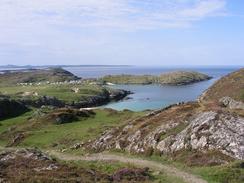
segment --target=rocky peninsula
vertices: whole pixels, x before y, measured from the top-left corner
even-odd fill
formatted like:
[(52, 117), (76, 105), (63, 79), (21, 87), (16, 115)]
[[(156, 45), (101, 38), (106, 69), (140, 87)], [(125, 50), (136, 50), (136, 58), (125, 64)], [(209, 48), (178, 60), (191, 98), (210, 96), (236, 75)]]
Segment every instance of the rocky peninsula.
[(208, 76), (208, 75), (197, 72), (189, 71), (173, 71), (175, 72), (164, 73), (159, 76), (149, 75), (110, 75), (100, 78), (101, 81), (105, 83), (122, 84), (152, 84), (171, 85), (185, 85), (194, 83), (211, 79), (213, 77)]

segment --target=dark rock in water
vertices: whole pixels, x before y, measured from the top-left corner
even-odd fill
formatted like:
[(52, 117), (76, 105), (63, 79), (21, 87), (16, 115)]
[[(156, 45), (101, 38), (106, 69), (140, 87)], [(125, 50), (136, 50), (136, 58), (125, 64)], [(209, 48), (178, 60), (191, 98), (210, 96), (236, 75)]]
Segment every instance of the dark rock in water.
[(10, 117), (14, 117), (22, 114), (28, 111), (28, 108), (23, 104), (14, 100), (6, 98), (0, 98), (0, 119), (4, 119)]
[(130, 100), (134, 98), (131, 97), (126, 97), (122, 100)]

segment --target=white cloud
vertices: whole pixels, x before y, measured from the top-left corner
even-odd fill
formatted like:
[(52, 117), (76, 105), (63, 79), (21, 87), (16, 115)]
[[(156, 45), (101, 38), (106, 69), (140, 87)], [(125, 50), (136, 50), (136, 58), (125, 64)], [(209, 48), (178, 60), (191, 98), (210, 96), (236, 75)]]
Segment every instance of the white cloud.
[[(136, 51), (145, 52), (141, 47), (143, 41), (146, 46), (147, 44), (143, 39), (133, 40), (127, 35), (128, 31), (134, 31), (152, 29), (162, 29), (169, 28), (171, 29), (189, 27), (196, 22), (209, 17), (222, 15), (226, 12), (225, 7), (226, 0), (0, 0), (0, 62), (5, 61), (5, 63), (12, 62), (19, 62), (19, 60), (25, 60), (30, 63), (37, 60), (56, 60), (59, 64), (59, 60), (88, 59), (94, 58), (94, 62), (101, 59), (108, 60), (111, 58), (118, 58), (129, 57), (127, 58), (136, 57)], [(145, 50), (152, 48), (150, 45)]]
[(40, 25), (59, 25), (85, 27), (95, 27), (131, 29), (143, 29), (148, 28), (152, 29), (159, 28), (166, 28), (187, 26), (193, 22), (207, 17), (217, 15), (225, 11), (225, 0), (0, 0), (0, 24), (1, 28), (8, 27), (20, 27)]

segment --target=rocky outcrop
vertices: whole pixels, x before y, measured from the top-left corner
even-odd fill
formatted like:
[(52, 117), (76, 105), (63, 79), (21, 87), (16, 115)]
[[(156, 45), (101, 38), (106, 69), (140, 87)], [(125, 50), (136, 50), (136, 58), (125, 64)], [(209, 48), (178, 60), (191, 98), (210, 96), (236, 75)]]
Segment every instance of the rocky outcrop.
[(90, 96), (76, 101), (70, 102), (63, 101), (55, 97), (49, 96), (40, 96), (36, 99), (28, 98), (22, 97), (24, 98), (19, 99), (20, 103), (22, 103), (26, 105), (29, 105), (34, 107), (49, 106), (60, 107), (58, 108), (63, 107), (68, 106), (66, 107), (80, 108), (93, 107), (103, 105), (108, 103), (112, 101), (116, 101), (120, 100), (124, 98), (131, 93), (130, 91), (122, 90), (110, 90), (104, 89), (102, 93), (100, 94)]
[[(184, 121), (176, 121), (173, 119), (165, 124), (163, 121), (155, 128), (147, 132), (136, 123), (132, 123), (127, 125), (122, 128), (115, 128), (105, 133), (90, 146), (97, 151), (108, 149), (118, 149), (125, 150), (129, 152), (146, 154), (148, 153), (157, 152), (161, 154), (167, 154), (169, 155), (184, 150), (195, 150), (205, 152), (215, 150), (236, 159), (244, 159), (244, 119), (238, 116), (233, 115), (229, 113), (216, 112), (212, 111), (208, 111), (206, 112), (200, 112)], [(150, 124), (150, 119), (146, 119)]]
[(93, 111), (89, 110), (81, 110), (65, 108), (61, 108), (63, 109), (57, 109), (41, 117), (40, 121), (47, 121), (54, 122), (56, 124), (61, 124), (70, 123), (79, 120), (79, 118), (87, 118), (95, 115), (95, 113)]
[(55, 97), (49, 96), (41, 96), (36, 99), (27, 98), (23, 98), (19, 99), (20, 102), (26, 105), (33, 106), (33, 107), (50, 106), (59, 107), (63, 107), (65, 106), (65, 102), (60, 100)]
[(233, 99), (230, 97), (224, 97), (219, 100), (219, 101), (223, 106), (228, 108), (231, 109), (244, 109), (244, 103), (239, 101), (237, 101)]
[(243, 118), (229, 114), (213, 112), (213, 111), (199, 113), (189, 124), (186, 128), (175, 136), (170, 136), (165, 139), (161, 141), (157, 144), (156, 149), (163, 153), (170, 153), (182, 150), (187, 148), (189, 149), (205, 151), (210, 150), (217, 150), (223, 153), (236, 159), (244, 159), (244, 118)]
[(2, 119), (10, 117), (14, 117), (22, 114), (28, 111), (28, 108), (24, 105), (21, 103), (11, 99), (5, 98), (0, 98), (0, 119)]

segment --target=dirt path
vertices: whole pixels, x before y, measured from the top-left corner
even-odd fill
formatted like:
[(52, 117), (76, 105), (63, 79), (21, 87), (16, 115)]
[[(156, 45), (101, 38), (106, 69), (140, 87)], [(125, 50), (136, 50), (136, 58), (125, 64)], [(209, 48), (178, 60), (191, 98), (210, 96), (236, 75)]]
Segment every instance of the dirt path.
[(60, 153), (56, 151), (48, 151), (47, 153), (61, 160), (70, 161), (80, 161), (78, 160), (87, 161), (116, 161), (124, 163), (130, 163), (135, 165), (139, 167), (148, 167), (153, 170), (158, 171), (162, 171), (171, 176), (175, 176), (180, 178), (184, 181), (188, 183), (207, 183), (207, 181), (203, 180), (200, 178), (196, 176), (186, 172), (184, 172), (172, 166), (168, 165), (163, 165), (162, 163), (154, 162), (156, 161), (145, 160), (137, 158), (131, 158), (119, 155), (101, 153), (99, 154), (95, 154), (87, 156), (81, 156), (68, 154)]

